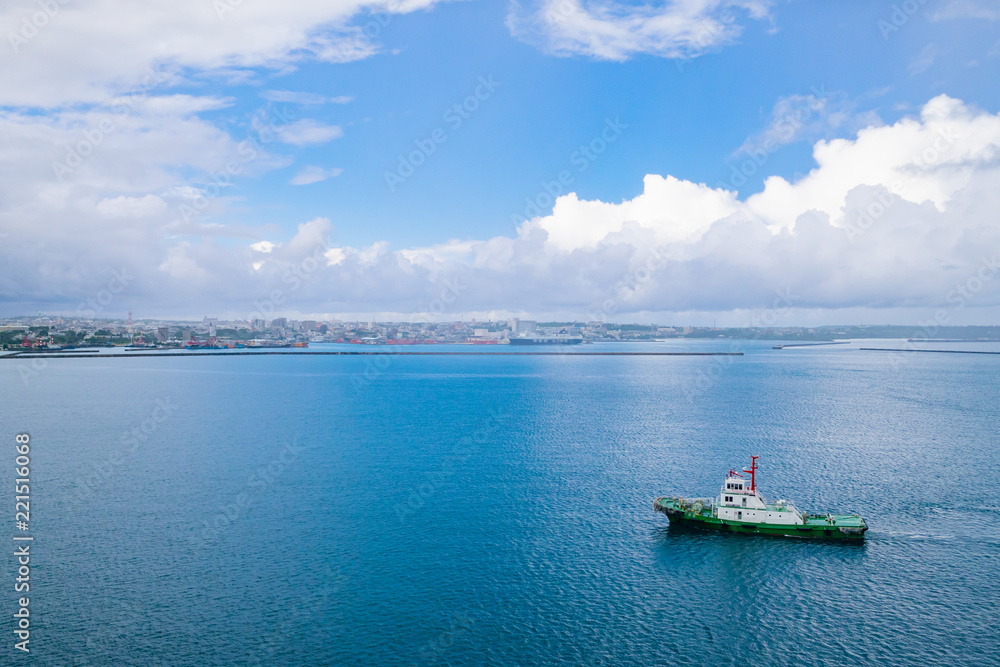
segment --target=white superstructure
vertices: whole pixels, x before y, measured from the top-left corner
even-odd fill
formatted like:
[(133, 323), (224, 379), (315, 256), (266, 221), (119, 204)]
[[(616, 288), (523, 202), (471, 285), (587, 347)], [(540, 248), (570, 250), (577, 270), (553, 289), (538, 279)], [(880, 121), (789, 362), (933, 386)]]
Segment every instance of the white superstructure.
[(734, 470), (730, 470), (725, 479), (719, 496), (715, 503), (715, 515), (720, 519), (726, 520), (767, 524), (794, 525), (804, 525), (803, 515), (792, 504), (783, 500), (768, 503), (756, 489), (755, 482), (756, 461), (758, 457), (754, 456), (751, 469), (742, 471), (751, 475), (750, 482)]

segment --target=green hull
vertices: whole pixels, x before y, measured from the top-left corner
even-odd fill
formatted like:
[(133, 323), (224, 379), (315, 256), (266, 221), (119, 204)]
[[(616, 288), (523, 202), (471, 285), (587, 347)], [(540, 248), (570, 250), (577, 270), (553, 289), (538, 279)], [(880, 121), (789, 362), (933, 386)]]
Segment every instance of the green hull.
[(806, 515), (804, 525), (782, 525), (723, 520), (714, 516), (710, 508), (700, 501), (688, 502), (678, 498), (657, 498), (654, 502), (654, 509), (665, 514), (669, 517), (671, 524), (726, 531), (743, 534), (750, 534), (817, 539), (831, 539), (864, 540), (864, 534), (868, 527), (864, 519), (857, 515)]

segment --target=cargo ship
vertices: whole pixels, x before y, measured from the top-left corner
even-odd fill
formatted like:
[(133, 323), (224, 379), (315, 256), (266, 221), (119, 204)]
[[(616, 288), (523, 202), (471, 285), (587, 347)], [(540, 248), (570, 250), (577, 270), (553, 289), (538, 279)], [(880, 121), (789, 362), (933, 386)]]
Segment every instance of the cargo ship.
[(755, 479), (757, 456), (753, 456), (751, 467), (742, 471), (750, 476), (749, 480), (742, 474), (731, 469), (725, 478), (718, 498), (704, 498), (662, 497), (654, 499), (654, 509), (667, 515), (671, 524), (727, 531), (737, 533), (806, 538), (862, 540), (868, 528), (866, 521), (859, 514), (808, 514), (800, 511), (790, 502), (785, 500), (767, 501), (756, 488)]
[(561, 334), (549, 335), (527, 334), (509, 338), (510, 345), (568, 345), (579, 344), (583, 342), (583, 336), (576, 336), (560, 333)]

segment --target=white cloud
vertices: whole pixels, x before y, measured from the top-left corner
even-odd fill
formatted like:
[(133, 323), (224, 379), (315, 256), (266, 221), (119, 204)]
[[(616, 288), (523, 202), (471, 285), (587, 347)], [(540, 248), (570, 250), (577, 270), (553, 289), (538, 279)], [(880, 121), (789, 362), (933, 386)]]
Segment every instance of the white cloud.
[[(246, 74), (248, 67), (286, 68), (307, 59), (341, 63), (378, 53), (378, 42), (367, 35), (378, 35), (392, 14), (409, 12), (434, 5), (435, 0), (333, 0), (322, 2), (286, 3), (173, 0), (166, 4), (158, 0), (92, 0), (76, 3), (52, 0), (50, 13), (41, 20), (32, 19), (40, 10), (40, 4), (27, 0), (16, 0), (0, 6), (0, 33), (8, 43), (0, 51), (0, 105), (53, 106), (77, 102), (103, 102), (114, 94), (137, 88), (153, 65), (169, 66), (174, 75), (185, 71)], [(371, 12), (366, 18), (355, 20), (362, 12)]]
[(346, 104), (354, 100), (352, 96), (340, 96), (330, 97), (308, 92), (277, 90), (268, 90), (261, 93), (261, 97), (269, 101), (287, 103), (306, 105), (316, 105), (328, 103), (339, 104)]
[(931, 20), (966, 19), (1000, 20), (1000, 11), (993, 0), (947, 0), (931, 14)]
[(285, 143), (301, 146), (324, 143), (343, 136), (343, 131), (341, 127), (333, 125), (325, 125), (317, 121), (308, 118), (275, 128), (278, 138)]
[(852, 134), (863, 128), (882, 124), (875, 112), (857, 112), (857, 102), (848, 99), (844, 93), (815, 89), (810, 94), (792, 94), (778, 99), (768, 116), (767, 125), (764, 130), (750, 137), (736, 150), (736, 155), (769, 154), (782, 146), (800, 141), (812, 141), (837, 135)]
[(796, 217), (809, 210), (819, 211), (834, 219), (838, 217), (849, 191), (857, 185), (881, 185), (889, 189), (895, 182), (902, 186), (902, 198), (915, 203), (931, 202), (939, 211), (979, 173), (988, 168), (1000, 142), (1000, 126), (996, 117), (976, 113), (956, 99), (940, 96), (925, 104), (919, 119), (906, 118), (891, 126), (868, 128), (860, 131), (855, 140), (838, 139), (817, 142), (813, 154), (818, 166), (794, 185), (777, 176), (767, 179), (764, 191), (749, 198), (745, 205), (774, 230), (793, 227)]
[(261, 242), (254, 243), (250, 245), (250, 248), (256, 251), (264, 253), (270, 253), (278, 244), (273, 243), (268, 241), (259, 241)]
[(316, 105), (323, 104), (327, 101), (327, 97), (315, 93), (279, 90), (267, 90), (261, 93), (261, 97), (269, 101), (287, 103), (307, 105)]
[[(517, 312), (626, 320), (647, 314), (707, 311), (747, 312), (772, 305), (777, 290), (791, 294), (795, 305), (828, 322), (840, 319), (831, 309), (871, 313), (901, 308), (925, 318), (942, 308), (957, 322), (977, 310), (1000, 315), (1000, 273), (991, 273), (990, 262), (1000, 262), (1000, 118), (944, 96), (929, 101), (917, 116), (860, 131), (855, 138), (820, 141), (814, 147), (815, 169), (798, 181), (769, 177), (763, 191), (741, 202), (734, 192), (669, 176), (647, 175), (641, 194), (617, 203), (584, 200), (573, 194), (558, 198), (552, 213), (523, 223), (516, 236), (454, 241), (397, 251), (380, 241), (359, 249), (335, 243), (332, 223), (323, 217), (303, 223), (290, 240), (268, 229), (244, 230), (245, 240), (237, 244), (214, 237), (233, 231), (203, 221), (179, 228), (174, 204), (180, 197), (152, 173), (145, 181), (150, 189), (113, 192), (115, 151), (82, 181), (26, 180), (21, 174), (45, 174), (48, 158), (31, 157), (36, 143), (16, 144), (17, 155), (0, 152), (0, 200), (12, 202), (0, 212), (0, 233), (9, 234), (0, 248), (0, 301), (34, 302), (44, 309), (70, 311), (106, 284), (110, 271), (125, 267), (137, 277), (129, 288), (129, 300), (145, 300), (167, 315), (214, 312), (247, 318), (261, 300), (281, 289), (283, 312), (334, 313), (422, 313), (449, 283), (462, 286), (457, 300), (440, 317), (453, 320), (460, 313)], [(24, 129), (4, 136), (58, 135), (63, 129), (0, 115), (0, 123), (20, 122)], [(973, 299), (956, 301), (956, 287), (978, 278)], [(145, 217), (107, 217), (107, 207), (148, 212)], [(169, 208), (162, 210), (147, 196), (158, 192)], [(225, 161), (225, 143), (207, 156)], [(305, 275), (293, 290), (288, 275)], [(198, 238), (176, 235), (185, 228)]]
[(167, 203), (159, 196), (149, 194), (142, 197), (133, 197), (121, 196), (114, 198), (106, 198), (97, 203), (97, 211), (106, 217), (123, 218), (138, 218), (149, 217), (161, 213), (167, 209)]
[(524, 6), (513, 0), (507, 18), (507, 25), (513, 35), (550, 53), (561, 56), (582, 55), (601, 60), (623, 61), (642, 53), (671, 58), (684, 58), (696, 56), (733, 42), (743, 30), (737, 22), (737, 14), (746, 14), (755, 19), (767, 18), (771, 0), (676, 0), (657, 7), (646, 4), (627, 4), (610, 0), (540, 0)]
[(940, 53), (940, 49), (935, 44), (931, 43), (924, 47), (918, 56), (912, 61), (908, 67), (908, 72), (913, 76), (927, 71), (935, 62)]
[(340, 168), (335, 168), (325, 169), (321, 167), (313, 166), (307, 166), (288, 182), (293, 185), (307, 185), (323, 181), (340, 175), (344, 171)]

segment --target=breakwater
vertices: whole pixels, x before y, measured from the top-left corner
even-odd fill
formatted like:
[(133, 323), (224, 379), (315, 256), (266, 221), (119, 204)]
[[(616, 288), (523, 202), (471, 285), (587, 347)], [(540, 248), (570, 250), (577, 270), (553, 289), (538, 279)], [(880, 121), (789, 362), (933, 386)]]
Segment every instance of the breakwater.
[(61, 354), (57, 352), (43, 353), (32, 353), (16, 352), (11, 354), (0, 356), (0, 360), (6, 359), (57, 358), (65, 359), (94, 358), (140, 358), (163, 357), (252, 356), (279, 355), (284, 356), (428, 356), (493, 356), (497, 357), (512, 356), (695, 356), (743, 356), (742, 352), (544, 352), (537, 351), (501, 352), (418, 351), (376, 351), (243, 351), (161, 352)]

